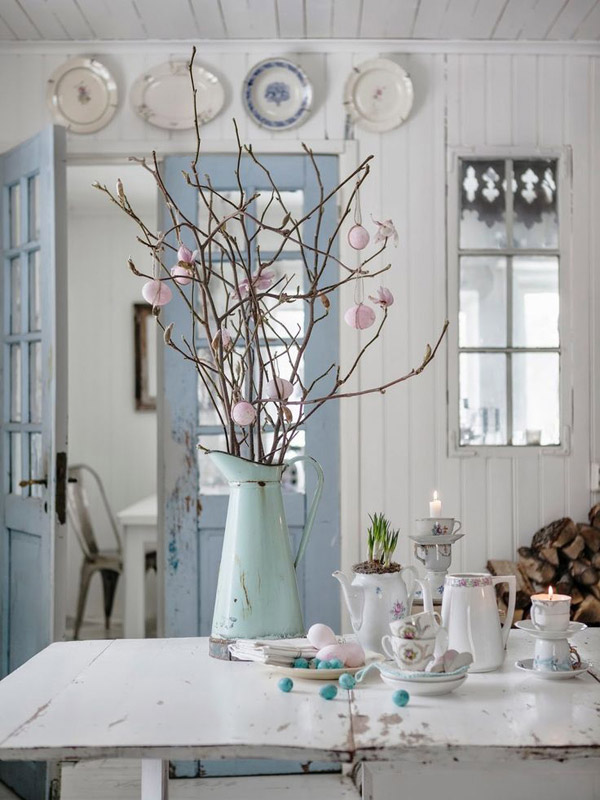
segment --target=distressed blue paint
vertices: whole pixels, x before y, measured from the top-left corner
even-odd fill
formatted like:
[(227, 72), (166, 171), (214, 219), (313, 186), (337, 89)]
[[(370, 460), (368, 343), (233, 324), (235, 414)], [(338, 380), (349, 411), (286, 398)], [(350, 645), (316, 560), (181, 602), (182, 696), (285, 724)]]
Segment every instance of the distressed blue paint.
[[(165, 529), (165, 634), (169, 636), (206, 635), (210, 632), (228, 500), (226, 495), (202, 495), (202, 512), (196, 504), (199, 482), (196, 442), (201, 431), (216, 432), (199, 424), (196, 372), (172, 349), (160, 347), (161, 375), (159, 386), (159, 437), (162, 453), (159, 464), (160, 523)], [(331, 574), (340, 564), (339, 495), (339, 404), (327, 403), (307, 423), (305, 452), (321, 463), (325, 476), (324, 494), (316, 512), (313, 531), (304, 559), (296, 571), (305, 626), (321, 621), (338, 630), (340, 625), (340, 597)], [(304, 212), (318, 204), (319, 190), (309, 158), (300, 154), (260, 157), (281, 190), (304, 190)], [(328, 316), (319, 325), (318, 347), (312, 347), (305, 362), (305, 379), (308, 384), (338, 358), (338, 297), (329, 296), (332, 303)], [(185, 184), (180, 173), (190, 171), (190, 157), (166, 157), (164, 167), (165, 185), (188, 219), (197, 219), (197, 193)], [(291, 491), (284, 492), (284, 505), (294, 553), (298, 548), (307, 513), (308, 499), (315, 493), (316, 483), (311, 470), (306, 470), (306, 495)], [(202, 774), (253, 774), (301, 771), (298, 763), (244, 762), (226, 763), (202, 762)], [(219, 190), (236, 190), (235, 156), (206, 155), (200, 159), (199, 175), (209, 174), (214, 187)], [(174, 336), (190, 335), (189, 311), (178, 296), (160, 312), (164, 323), (175, 322)], [(269, 189), (265, 173), (247, 158), (243, 158), (241, 177), (246, 193)], [(326, 193), (337, 185), (337, 157), (316, 156)], [(319, 244), (325, 245), (337, 222), (336, 202), (334, 198), (326, 204)], [(316, 220), (314, 216), (304, 224), (304, 236), (308, 242), (314, 239)], [(338, 268), (332, 260), (325, 271), (325, 281), (332, 282), (338, 278)], [(195, 775), (193, 763), (176, 764), (177, 775)], [(171, 227), (170, 217), (165, 213), (162, 226), (165, 230)], [(311, 765), (311, 769), (338, 769), (330, 765)], [(184, 236), (185, 244), (194, 247)], [(331, 254), (339, 254), (335, 246)]]
[[(65, 131), (61, 128), (49, 128), (0, 158), (0, 256), (3, 303), (0, 308), (0, 384), (3, 388), (1, 397), (0, 438), (0, 677), (13, 670), (52, 641), (55, 631), (55, 573), (61, 561), (63, 543), (62, 530), (55, 517), (55, 452), (66, 448), (66, 324), (64, 280), (66, 276), (65, 171)], [(26, 799), (46, 796), (46, 769), (44, 764), (9, 764), (0, 761), (0, 777)], [(34, 342), (40, 342), (42, 371), (42, 397), (41, 422), (30, 421), (30, 345)], [(40, 251), (41, 330), (29, 330), (29, 255)], [(7, 359), (9, 345), (21, 343), (21, 421), (10, 421), (11, 375)], [(48, 486), (31, 497), (26, 489), (20, 495), (11, 490), (11, 464), (9, 441), (11, 432), (20, 436), (21, 468), (12, 478), (13, 487), (21, 479), (46, 478)], [(21, 324), (16, 330), (10, 324), (10, 261), (17, 258), (21, 266)], [(19, 184), (21, 195), (20, 210), (22, 235), (16, 243), (9, 240), (9, 187)], [(39, 236), (29, 226), (28, 179), (38, 175), (39, 179)], [(30, 459), (30, 434), (41, 435), (41, 474), (33, 474)], [(56, 289), (60, 279), (62, 295)]]

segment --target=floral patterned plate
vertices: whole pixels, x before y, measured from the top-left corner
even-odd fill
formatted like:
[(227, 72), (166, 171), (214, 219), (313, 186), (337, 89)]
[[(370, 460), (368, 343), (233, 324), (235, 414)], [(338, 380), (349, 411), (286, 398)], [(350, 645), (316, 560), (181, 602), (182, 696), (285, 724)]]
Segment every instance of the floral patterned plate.
[(73, 132), (82, 134), (95, 132), (106, 126), (113, 117), (117, 109), (118, 95), (116, 82), (107, 68), (94, 58), (75, 57), (62, 64), (52, 74), (47, 83), (47, 99), (54, 121)]
[(573, 678), (584, 673), (592, 666), (590, 662), (582, 660), (580, 666), (571, 670), (557, 671), (545, 671), (533, 669), (533, 659), (523, 659), (515, 662), (515, 666), (521, 670), (530, 673), (536, 677), (545, 680), (561, 680)]
[(291, 61), (281, 58), (271, 58), (256, 64), (247, 75), (243, 85), (243, 101), (248, 113), (260, 126), (274, 130), (282, 130), (303, 124), (311, 108), (313, 93), (311, 84), (302, 69)]
[[(154, 67), (138, 77), (131, 89), (130, 100), (134, 111), (147, 122), (159, 128), (174, 130), (186, 130), (194, 127), (193, 98), (188, 62), (181, 60), (173, 60)], [(213, 119), (222, 109), (225, 99), (223, 84), (213, 73), (198, 65), (194, 65), (194, 84), (197, 91), (196, 100), (198, 122), (203, 124)]]
[(388, 59), (379, 58), (367, 61), (354, 68), (346, 83), (344, 93), (344, 104), (351, 118), (363, 129), (374, 132), (386, 132), (401, 125), (409, 116), (413, 103), (414, 94), (412, 82), (407, 72), (395, 62)]

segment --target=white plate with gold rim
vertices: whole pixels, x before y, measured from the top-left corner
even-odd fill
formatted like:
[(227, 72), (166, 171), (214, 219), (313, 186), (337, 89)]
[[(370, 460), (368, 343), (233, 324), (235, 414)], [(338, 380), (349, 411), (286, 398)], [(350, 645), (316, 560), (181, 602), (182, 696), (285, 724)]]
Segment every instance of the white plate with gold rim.
[(87, 57), (76, 57), (70, 59), (58, 67), (52, 74), (47, 83), (47, 99), (54, 121), (73, 132), (83, 134), (96, 132), (108, 124), (116, 112), (118, 101), (117, 84), (108, 69), (96, 59)]

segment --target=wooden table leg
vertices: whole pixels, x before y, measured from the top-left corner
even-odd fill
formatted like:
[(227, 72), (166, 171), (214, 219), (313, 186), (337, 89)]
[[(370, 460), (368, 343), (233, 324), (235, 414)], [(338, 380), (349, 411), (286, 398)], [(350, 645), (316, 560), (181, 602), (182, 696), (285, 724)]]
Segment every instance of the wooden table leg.
[(157, 759), (142, 759), (141, 800), (168, 800), (168, 789), (169, 761)]

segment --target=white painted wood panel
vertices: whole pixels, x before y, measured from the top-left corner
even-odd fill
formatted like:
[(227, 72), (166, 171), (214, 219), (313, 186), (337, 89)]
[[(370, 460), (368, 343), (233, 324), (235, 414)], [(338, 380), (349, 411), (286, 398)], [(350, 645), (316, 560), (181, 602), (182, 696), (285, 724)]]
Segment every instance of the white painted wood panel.
[(596, 4), (598, 0), (570, 0), (561, 11), (548, 33), (547, 38), (550, 40), (565, 40), (575, 38), (579, 38), (578, 34), (580, 27), (592, 9)]
[(178, 0), (166, 4), (163, 0), (120, 0), (123, 28), (115, 33), (115, 0), (51, 0), (3, 0), (0, 15), (7, 27), (0, 27), (0, 38), (27, 40), (43, 39), (74, 40), (143, 39), (149, 37), (167, 41), (171, 39), (191, 41), (198, 32), (201, 39), (251, 39), (255, 38), (336, 39), (353, 38), (471, 40), (489, 39), (504, 40), (588, 39), (597, 40), (600, 36), (600, 6), (593, 0), (449, 0), (301, 0)]
[(276, 0), (276, 13), (278, 24), (278, 36), (283, 39), (300, 39), (305, 37), (305, 18), (303, 5), (295, 0)]
[(588, 40), (596, 40), (600, 38), (600, 3), (597, 2), (596, 4), (589, 14), (582, 22), (578, 28), (576, 34), (576, 38)]
[[(387, 334), (360, 371), (363, 387), (400, 373), (420, 359), (425, 341), (431, 341), (446, 312), (446, 235), (445, 198), (448, 187), (445, 145), (477, 152), (489, 146), (530, 148), (572, 146), (574, 170), (573, 203), (573, 257), (564, 266), (571, 320), (565, 343), (574, 368), (575, 425), (571, 452), (526, 460), (521, 457), (452, 457), (448, 455), (446, 401), (446, 345), (428, 373), (381, 396), (343, 405), (343, 517), (354, 521), (343, 530), (345, 559), (351, 562), (364, 547), (367, 514), (384, 509), (402, 530), (399, 558), (406, 563), (412, 555), (407, 536), (413, 519), (426, 513), (430, 490), (437, 487), (449, 512), (461, 518), (467, 535), (455, 548), (455, 569), (481, 570), (489, 557), (510, 556), (518, 544), (527, 544), (536, 527), (568, 513), (582, 521), (594, 497), (589, 488), (590, 451), (600, 458), (600, 346), (600, 323), (594, 309), (600, 308), (600, 280), (597, 275), (600, 241), (594, 221), (600, 212), (599, 57), (517, 52), (485, 53), (391, 55), (413, 75), (416, 91), (414, 112), (406, 125), (383, 135), (366, 133), (356, 126), (348, 129), (360, 158), (372, 152), (376, 157), (370, 181), (362, 193), (363, 216), (370, 225), (370, 213), (395, 219), (401, 244), (388, 250), (394, 269), (382, 280), (396, 294)], [(341, 102), (343, 87), (352, 66), (380, 54), (378, 47), (331, 51), (303, 52), (296, 46), (280, 50), (299, 62), (317, 85), (315, 111), (307, 123), (280, 136), (258, 127), (243, 111), (240, 86), (248, 70), (263, 55), (251, 48), (205, 46), (199, 62), (223, 77), (228, 97), (224, 113), (203, 127), (203, 141), (209, 150), (232, 148), (231, 117), (236, 116), (243, 139), (260, 148), (297, 149), (302, 139), (318, 149), (344, 149), (345, 113)], [(104, 57), (120, 80), (122, 100), (113, 122), (93, 137), (69, 135), (69, 152), (92, 154), (191, 151), (194, 137), (189, 133), (164, 131), (148, 126), (131, 110), (126, 91), (141, 72), (165, 59), (165, 50), (146, 45), (130, 53), (116, 50)], [(1, 135), (3, 150), (34, 132), (50, 119), (45, 104), (45, 80), (69, 52), (55, 47), (47, 53), (0, 54), (0, 69), (15, 80), (0, 82), (0, 102), (5, 110)], [(342, 351), (348, 359), (358, 340), (354, 331), (341, 323)], [(296, 35), (300, 17), (288, 20), (290, 35)], [(186, 45), (175, 45), (172, 50), (185, 58)], [(277, 5), (281, 33), (284, 2)], [(427, 13), (428, 3), (421, 3), (415, 33), (420, 15)], [(491, 0), (476, 7), (493, 8)]]
[[(185, 638), (177, 639), (117, 640), (110, 642), (71, 642), (52, 645), (44, 652), (43, 661), (29, 662), (28, 667), (11, 674), (2, 685), (2, 702), (5, 712), (0, 720), (0, 751), (3, 757), (26, 757), (31, 746), (48, 758), (61, 757), (65, 743), (75, 743), (80, 757), (207, 758), (254, 757), (349, 762), (351, 758), (351, 726), (348, 700), (340, 695), (340, 701), (328, 703), (319, 698), (317, 686), (297, 686), (289, 695), (276, 688), (280, 675), (250, 662), (228, 662), (209, 658), (207, 638)], [(44, 664), (58, 660), (60, 679), (45, 680)], [(97, 657), (80, 667), (81, 651), (86, 655), (96, 649)], [(22, 694), (45, 697), (36, 704)], [(32, 708), (31, 714), (24, 713), (23, 708)], [(42, 671), (35, 678), (38, 663)], [(43, 722), (34, 724), (41, 715)]]
[(96, 34), (90, 23), (83, 14), (75, 0), (53, 0), (52, 5), (53, 11), (60, 22), (67, 32), (69, 38), (75, 40), (83, 40), (95, 38)]
[(333, 0), (332, 36), (337, 38), (348, 39), (358, 38), (360, 31), (360, 22), (361, 10), (363, 7), (363, 0)]

